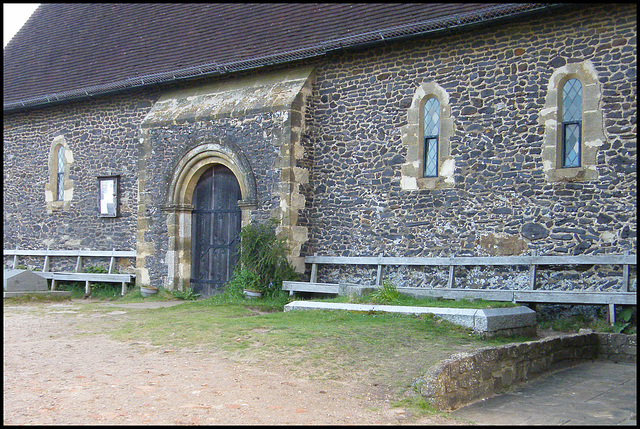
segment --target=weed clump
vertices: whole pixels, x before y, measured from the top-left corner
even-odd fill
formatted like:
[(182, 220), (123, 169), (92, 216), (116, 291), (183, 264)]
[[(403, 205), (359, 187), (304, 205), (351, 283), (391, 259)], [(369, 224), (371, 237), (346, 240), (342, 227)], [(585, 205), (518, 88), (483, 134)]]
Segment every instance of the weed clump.
[(250, 224), (242, 228), (240, 235), (240, 254), (231, 279), (225, 287), (225, 292), (235, 295), (242, 295), (244, 289), (261, 292), (263, 296), (270, 297), (280, 294), (283, 280), (296, 280), (300, 277), (287, 258), (289, 251), (285, 238), (278, 237), (275, 230), (277, 223), (277, 219), (272, 219), (262, 224)]

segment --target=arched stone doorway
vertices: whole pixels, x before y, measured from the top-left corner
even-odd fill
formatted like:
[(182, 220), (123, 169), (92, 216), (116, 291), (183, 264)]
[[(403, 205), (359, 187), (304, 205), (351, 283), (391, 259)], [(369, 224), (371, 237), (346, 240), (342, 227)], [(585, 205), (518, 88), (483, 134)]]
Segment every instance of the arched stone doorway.
[[(194, 233), (194, 202), (198, 204), (198, 198), (194, 199), (199, 183), (205, 189), (209, 180), (209, 187), (214, 186), (209, 179), (209, 175), (215, 176), (215, 171), (224, 172), (219, 175), (227, 178), (222, 180), (234, 179), (241, 199), (237, 199), (237, 207), (240, 211), (241, 227), (250, 223), (252, 209), (256, 208), (256, 182), (248, 162), (238, 147), (233, 144), (216, 142), (201, 144), (193, 148), (180, 158), (174, 169), (173, 175), (167, 194), (167, 203), (164, 208), (167, 215), (168, 248), (166, 261), (168, 266), (167, 286), (171, 289), (183, 290), (192, 286), (193, 272), (200, 273), (193, 264), (194, 243), (192, 238)], [(203, 290), (205, 296), (211, 294), (213, 290)]]
[(209, 296), (222, 292), (225, 283), (230, 279), (237, 260), (237, 252), (239, 248), (239, 235), (241, 227), (241, 211), (237, 203), (241, 198), (240, 188), (237, 180), (233, 173), (226, 166), (216, 163), (202, 174), (194, 190), (192, 220), (191, 287), (194, 293), (204, 296)]

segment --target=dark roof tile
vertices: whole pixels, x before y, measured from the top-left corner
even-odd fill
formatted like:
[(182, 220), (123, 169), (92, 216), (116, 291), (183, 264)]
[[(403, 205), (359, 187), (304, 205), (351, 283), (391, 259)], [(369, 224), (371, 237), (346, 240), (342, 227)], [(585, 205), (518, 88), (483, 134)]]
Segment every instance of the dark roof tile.
[(21, 106), (47, 104), (47, 99), (54, 95), (59, 99), (71, 99), (87, 94), (107, 93), (119, 88), (134, 87), (149, 81), (171, 81), (175, 76), (190, 77), (198, 74), (240, 70), (319, 55), (340, 47), (351, 47), (385, 38), (412, 35), (457, 24), (456, 15), (462, 23), (485, 21), (543, 9), (541, 5), (526, 4), (498, 5), (465, 3), (443, 4), (366, 4), (344, 3), (316, 4), (309, 3), (297, 4), (190, 3), (184, 4), (42, 4), (4, 50), (4, 106), (6, 111)]

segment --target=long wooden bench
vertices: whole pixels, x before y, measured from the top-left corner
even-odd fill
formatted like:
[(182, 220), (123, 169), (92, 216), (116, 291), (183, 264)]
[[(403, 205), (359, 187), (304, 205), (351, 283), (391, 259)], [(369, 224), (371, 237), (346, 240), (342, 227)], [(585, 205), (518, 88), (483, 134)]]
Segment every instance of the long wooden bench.
[[(17, 248), (12, 250), (3, 250), (4, 256), (14, 256), (12, 269), (16, 269), (18, 265), (19, 256), (29, 257), (38, 256), (44, 256), (42, 271), (34, 271), (39, 275), (51, 281), (51, 290), (56, 290), (56, 282), (63, 281), (81, 281), (85, 282), (85, 294), (89, 296), (91, 283), (121, 283), (121, 296), (126, 293), (127, 284), (133, 283), (136, 274), (118, 274), (114, 273), (116, 258), (136, 258), (136, 251), (115, 250), (107, 251), (85, 250), (35, 250), (19, 249)], [(81, 272), (83, 264), (83, 258), (110, 258), (108, 273), (89, 273)], [(74, 272), (64, 271), (50, 271), (51, 257), (70, 257), (76, 260)]]
[[(637, 305), (637, 292), (629, 292), (630, 275), (629, 266), (636, 265), (636, 256), (627, 254), (623, 255), (530, 256), (478, 257), (354, 257), (310, 256), (305, 257), (305, 263), (311, 264), (310, 282), (283, 282), (283, 289), (291, 292), (313, 292), (339, 294), (344, 292), (345, 288), (333, 283), (318, 283), (318, 265), (353, 265), (376, 266), (377, 272), (374, 285), (366, 287), (381, 287), (384, 267), (393, 266), (427, 266), (444, 267), (448, 269), (448, 282), (446, 287), (427, 288), (397, 287), (398, 291), (410, 295), (460, 299), (465, 298), (481, 298), (489, 300), (529, 303), (566, 304), (596, 304), (609, 305), (610, 321), (614, 324), (615, 305)], [(558, 291), (536, 290), (537, 272), (540, 266), (570, 266), (573, 265), (623, 265), (622, 290), (610, 292), (572, 291)], [(500, 290), (455, 288), (455, 268), (461, 266), (525, 266), (529, 268), (529, 287), (525, 290)]]

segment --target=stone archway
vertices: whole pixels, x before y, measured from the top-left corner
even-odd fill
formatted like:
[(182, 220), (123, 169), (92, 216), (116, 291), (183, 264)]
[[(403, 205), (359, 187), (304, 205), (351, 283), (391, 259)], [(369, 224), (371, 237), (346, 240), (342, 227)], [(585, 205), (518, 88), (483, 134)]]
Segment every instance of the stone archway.
[(255, 178), (248, 162), (240, 150), (234, 144), (215, 142), (201, 143), (190, 150), (180, 158), (173, 170), (173, 175), (168, 188), (166, 203), (163, 209), (167, 214), (167, 222), (168, 242), (166, 260), (168, 268), (166, 286), (172, 290), (181, 290), (190, 287), (191, 268), (191, 249), (193, 198), (195, 187), (203, 173), (217, 164), (227, 167), (235, 176), (238, 181), (242, 198), (238, 203), (242, 213), (242, 227), (250, 223), (251, 215), (251, 210), (257, 208)]
[[(305, 196), (302, 186), (308, 182), (307, 155), (301, 137), (306, 129), (306, 110), (310, 104), (314, 74), (311, 68), (282, 70), (262, 75), (251, 75), (168, 92), (160, 97), (142, 122), (139, 159), (137, 232), (136, 285), (148, 285), (154, 283), (171, 290), (184, 288), (190, 281), (190, 231), (193, 192), (199, 179), (206, 170), (215, 164), (223, 165), (231, 170), (240, 183), (242, 199), (238, 204), (241, 209), (243, 226), (249, 224), (253, 209), (257, 209), (256, 180), (247, 160), (237, 146), (213, 130), (211, 134), (201, 134), (211, 127), (233, 127), (230, 132), (239, 131), (228, 121), (255, 122), (257, 129), (264, 126), (276, 131), (266, 130), (270, 146), (264, 148), (277, 156), (269, 167), (276, 175), (268, 178), (269, 184), (261, 189), (267, 199), (268, 213), (261, 207), (261, 213), (280, 219), (276, 233), (286, 238), (291, 250), (290, 259), (298, 271), (303, 272), (305, 268), (304, 259), (301, 255), (301, 247), (308, 239), (308, 227), (299, 225), (299, 211), (305, 208)], [(164, 160), (156, 150), (161, 151), (167, 142), (160, 135), (167, 131), (167, 135), (175, 132), (169, 127), (190, 128), (197, 123), (199, 130), (182, 141), (187, 147), (172, 167), (165, 173)], [(233, 137), (244, 144), (264, 136), (264, 132), (257, 134), (248, 126), (246, 135)], [(279, 201), (278, 206), (269, 206), (274, 201)], [(246, 153), (252, 158), (260, 154)], [(164, 212), (158, 216), (158, 207)]]

